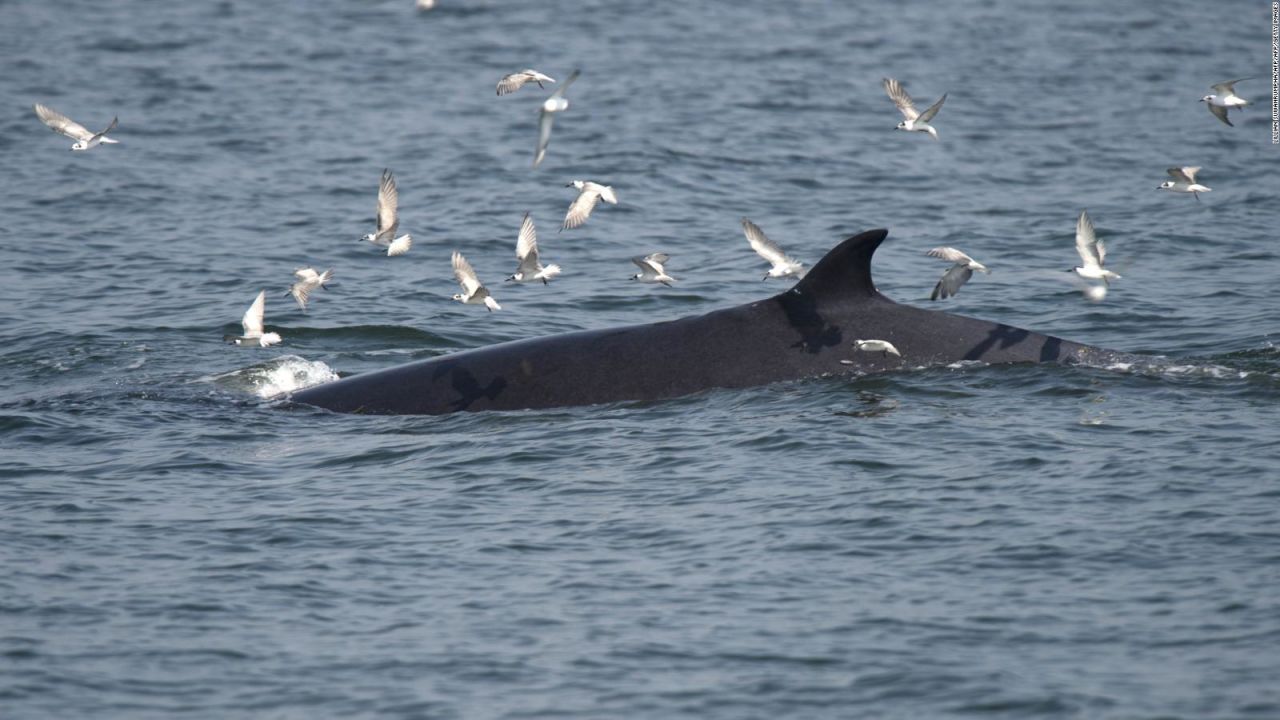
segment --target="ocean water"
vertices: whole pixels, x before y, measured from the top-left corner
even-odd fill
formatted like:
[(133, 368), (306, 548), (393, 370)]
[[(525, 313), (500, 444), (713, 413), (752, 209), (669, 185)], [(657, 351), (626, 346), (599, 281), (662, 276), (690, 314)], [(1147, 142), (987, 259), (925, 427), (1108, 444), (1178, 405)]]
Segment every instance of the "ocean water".
[[(446, 1), (423, 14), (409, 0), (181, 3), (0, 1), (0, 267), (0, 718), (1280, 718), (1280, 352), (1276, 344), (1280, 150), (1269, 142), (1270, 17), (1265, 2), (694, 3)], [(780, 292), (740, 234), (746, 216), (808, 264), (851, 233), (889, 227), (873, 271), (885, 295), (922, 306), (944, 266), (923, 250), (955, 244), (991, 266), (943, 308), (1151, 358), (1116, 367), (957, 367), (709, 392), (672, 401), (442, 417), (351, 417), (288, 404), (288, 391), (343, 375), (512, 339), (698, 314)], [(498, 77), (527, 66), (561, 78), (582, 67), (542, 167), (532, 170), (538, 88), (495, 98)], [(1075, 216), (1087, 207), (1122, 279), (1095, 305), (1070, 284)], [(395, 171), (412, 252), (390, 260), (357, 239), (372, 227), (377, 178), (385, 166)], [(540, 225), (543, 255), (566, 270), (551, 286), (504, 286), (524, 211)], [(119, 114), (118, 145), (74, 154), (30, 112), (41, 101), (98, 130)], [(899, 118), (879, 84), (897, 76), (922, 105), (950, 93), (936, 123), (942, 139), (892, 131)], [(501, 313), (453, 303), (449, 253), (463, 251), (504, 305)], [(613, 184), (621, 203), (599, 208), (583, 228), (557, 233), (576, 178)], [(247, 349), (221, 343), (261, 288), (279, 347)], [(296, 266), (334, 267), (337, 280), (303, 314), (283, 294)], [(1249, 76), (1236, 90), (1256, 102), (1223, 126), (1197, 101), (1213, 82)], [(674, 289), (628, 282), (632, 255), (669, 252)], [(1170, 165), (1200, 165), (1210, 192), (1198, 199), (1155, 190)]]

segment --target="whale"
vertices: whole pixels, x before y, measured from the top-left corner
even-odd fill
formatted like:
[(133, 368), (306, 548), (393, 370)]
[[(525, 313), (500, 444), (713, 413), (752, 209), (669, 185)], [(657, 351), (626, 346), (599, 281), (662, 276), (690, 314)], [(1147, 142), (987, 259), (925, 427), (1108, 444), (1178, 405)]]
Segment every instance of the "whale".
[[(993, 322), (894, 302), (876, 289), (871, 274), (871, 258), (889, 233), (883, 228), (851, 236), (832, 249), (795, 285), (776, 296), (695, 316), (654, 323), (574, 332), (518, 340), (457, 352), (343, 378), (292, 393), (291, 402), (344, 413), (437, 415), (465, 411), (521, 410), (669, 399), (715, 388), (744, 388), (791, 380), (888, 372), (973, 361), (981, 364), (1038, 363), (1100, 365), (1125, 359), (1125, 354)], [(886, 340), (898, 353), (858, 350), (855, 340)]]

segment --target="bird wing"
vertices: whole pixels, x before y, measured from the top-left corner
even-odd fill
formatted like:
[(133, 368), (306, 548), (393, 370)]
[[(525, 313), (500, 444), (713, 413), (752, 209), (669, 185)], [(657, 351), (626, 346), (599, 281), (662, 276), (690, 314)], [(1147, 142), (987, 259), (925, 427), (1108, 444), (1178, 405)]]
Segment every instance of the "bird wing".
[(242, 318), (242, 325), (244, 332), (244, 336), (250, 338), (259, 337), (263, 334), (264, 328), (265, 298), (265, 290), (261, 290)]
[(1209, 103), (1205, 103), (1211, 112), (1221, 121), (1229, 126), (1235, 127), (1228, 117), (1228, 109), (1224, 106), (1220, 106)]
[(536, 167), (541, 163), (545, 156), (551, 133), (554, 120), (554, 113), (541, 110), (539, 118), (538, 138), (533, 166)]
[(958, 290), (972, 277), (973, 271), (965, 265), (957, 264), (948, 269), (937, 283), (931, 295), (931, 300), (936, 300), (940, 297), (944, 299), (957, 294)]
[(64, 115), (46, 106), (36, 103), (34, 109), (39, 118), (51, 129), (77, 141), (87, 141), (93, 138), (94, 134), (83, 126)]
[[(1194, 172), (1200, 168), (1191, 169), (1191, 168), (1176, 168), (1168, 168), (1167, 173), (1177, 182), (1191, 183)], [(1192, 170), (1191, 174), (1186, 173), (1188, 170)]]
[(389, 234), (388, 241), (393, 240), (398, 226), (397, 210), (398, 206), (398, 189), (393, 175), (389, 170), (384, 169), (379, 186), (377, 210), (377, 235)]
[(114, 130), (118, 125), (118, 117), (113, 117), (112, 122), (103, 130), (97, 133), (93, 134), (91, 140), (103, 137), (108, 133)]
[(296, 270), (294, 274), (300, 281), (312, 283), (317, 282), (320, 276), (314, 268), (310, 267), (304, 267)]
[(898, 109), (908, 121), (914, 121), (919, 115), (911, 98), (896, 79), (888, 78), (883, 79), (883, 85), (888, 95)]
[(918, 120), (927, 123), (936, 115), (947, 98), (947, 94), (944, 94), (940, 99), (919, 115)]
[(538, 272), (539, 258), (535, 226), (530, 215), (526, 212), (519, 232), (516, 249), (516, 256), (519, 261), (518, 272), (531, 274)]
[(1188, 183), (1195, 183), (1197, 174), (1202, 167), (1196, 166), (1194, 167), (1184, 167), (1180, 168)]
[(311, 293), (317, 285), (305, 280), (292, 284), (289, 291), (301, 309), (305, 311), (308, 300)]
[(1251, 78), (1240, 78), (1233, 80), (1219, 83), (1210, 86), (1215, 94), (1223, 97), (1233, 95), (1235, 94), (1234, 85), (1239, 82), (1250, 79)]
[(741, 222), (747, 239), (752, 249), (764, 259), (774, 265), (781, 265), (795, 263), (792, 259), (786, 256), (780, 247), (766, 236), (762, 230), (748, 219), (743, 218)]
[(1082, 211), (1077, 223), (1076, 240), (1076, 249), (1082, 260), (1084, 267), (1101, 267), (1105, 257), (1105, 246), (1097, 239), (1094, 227), (1086, 211)]
[(496, 91), (499, 96), (506, 95), (519, 89), (531, 79), (526, 71), (522, 71), (507, 75), (501, 79), (497, 85)]
[(926, 255), (953, 263), (966, 265), (974, 262), (972, 258), (963, 252), (953, 247), (938, 247), (927, 251)]
[(459, 252), (454, 251), (452, 255), (452, 265), (454, 274), (456, 279), (468, 296), (474, 296), (482, 287), (474, 270), (470, 263)]
[(569, 86), (577, 79), (580, 74), (580, 69), (575, 69), (567, 79), (554, 91), (550, 97), (555, 98), (563, 97)]
[(664, 264), (670, 257), (663, 253), (654, 253), (647, 256), (632, 258), (632, 262), (636, 264), (643, 271), (660, 275), (664, 273)]
[(583, 189), (570, 206), (561, 229), (570, 229), (579, 227), (586, 221), (601, 197), (599, 193), (591, 190)]

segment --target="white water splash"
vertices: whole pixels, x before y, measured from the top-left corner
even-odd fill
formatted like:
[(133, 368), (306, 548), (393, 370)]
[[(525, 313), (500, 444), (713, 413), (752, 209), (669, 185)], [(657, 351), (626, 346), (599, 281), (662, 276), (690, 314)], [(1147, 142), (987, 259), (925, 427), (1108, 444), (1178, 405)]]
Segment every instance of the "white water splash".
[(264, 363), (218, 375), (199, 379), (206, 382), (212, 382), (230, 390), (252, 394), (264, 399), (272, 399), (298, 390), (338, 379), (338, 374), (322, 361), (310, 361), (295, 355), (277, 357)]

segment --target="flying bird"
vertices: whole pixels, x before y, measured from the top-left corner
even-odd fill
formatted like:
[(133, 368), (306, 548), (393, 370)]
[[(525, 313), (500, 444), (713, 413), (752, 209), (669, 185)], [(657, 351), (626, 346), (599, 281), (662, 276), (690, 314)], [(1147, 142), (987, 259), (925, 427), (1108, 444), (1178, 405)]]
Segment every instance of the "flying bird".
[(631, 258), (633, 262), (642, 270), (631, 278), (642, 282), (661, 283), (669, 287), (676, 279), (666, 274), (665, 265), (670, 257), (664, 253), (655, 253), (642, 257)]
[(74, 151), (86, 151), (102, 143), (115, 144), (119, 142), (106, 136), (112, 131), (118, 126), (118, 118), (114, 118), (107, 128), (97, 133), (92, 132), (83, 126), (64, 115), (42, 104), (37, 103), (33, 107), (35, 112), (42, 122), (54, 131), (76, 141), (70, 149)]
[(285, 294), (293, 297), (301, 310), (305, 311), (311, 293), (318, 288), (324, 288), (333, 276), (333, 269), (328, 269), (322, 273), (318, 273), (313, 267), (304, 267), (296, 270), (294, 274), (297, 279)]
[(871, 352), (880, 352), (885, 355), (891, 354), (899, 357), (902, 355), (895, 346), (888, 341), (875, 339), (855, 339), (854, 346), (857, 350)]
[[(1082, 211), (1077, 223), (1076, 238), (1076, 249), (1082, 260), (1082, 266), (1074, 268), (1075, 272), (1083, 278), (1096, 280), (1101, 279), (1107, 286), (1111, 280), (1121, 279), (1120, 275), (1103, 268), (1106, 255), (1105, 245), (1096, 235), (1094, 227), (1086, 211)], [(1086, 292), (1087, 297), (1093, 298)]]
[(365, 236), (361, 239), (387, 249), (387, 256), (398, 256), (408, 252), (412, 244), (412, 237), (407, 234), (396, 237), (399, 227), (397, 212), (398, 204), (398, 190), (393, 174), (388, 169), (384, 169), (379, 186), (376, 221), (378, 230)]
[(1201, 167), (1182, 167), (1168, 168), (1167, 173), (1174, 179), (1163, 182), (1157, 189), (1164, 189), (1176, 192), (1190, 192), (1198, 199), (1198, 193), (1211, 191), (1211, 188), (1198, 183), (1195, 178)]
[(549, 279), (561, 273), (560, 266), (553, 264), (545, 266), (540, 263), (536, 232), (531, 216), (526, 211), (519, 233), (516, 246), (516, 256), (518, 260), (518, 269), (506, 280), (521, 283), (540, 280), (546, 285)]
[(530, 82), (534, 82), (540, 87), (545, 88), (543, 82), (555, 83), (555, 79), (534, 69), (527, 69), (504, 76), (498, 83), (495, 93), (500, 96), (514, 92)]
[(463, 289), (463, 293), (453, 295), (454, 300), (467, 304), (484, 304), (490, 311), (502, 309), (500, 305), (490, 294), (489, 290), (481, 284), (471, 264), (459, 252), (455, 251), (452, 254), (452, 265), (454, 274), (457, 281)]
[(741, 222), (747, 239), (751, 247), (758, 255), (771, 264), (770, 268), (761, 280), (766, 280), (771, 277), (794, 276), (798, 279), (803, 277), (805, 273), (803, 265), (785, 254), (779, 246), (767, 237), (761, 229), (748, 219), (743, 218)]
[(953, 263), (952, 267), (945, 272), (932, 291), (930, 299), (935, 300), (956, 295), (961, 287), (970, 280), (974, 271), (978, 271), (989, 274), (990, 270), (960, 250), (950, 247), (938, 247), (927, 251), (927, 255)]
[(947, 98), (946, 94), (923, 112), (918, 112), (913, 101), (897, 80), (890, 78), (884, 78), (883, 85), (887, 94), (905, 118), (895, 128), (901, 130), (927, 132), (936, 140), (938, 138), (937, 131), (929, 123), (936, 115)]
[(242, 318), (243, 333), (241, 336), (229, 335), (224, 335), (224, 341), (243, 346), (256, 345), (264, 348), (282, 342), (281, 335), (273, 332), (264, 334), (265, 289), (257, 295), (257, 296)]
[(539, 132), (533, 167), (537, 167), (544, 159), (551, 132), (555, 114), (565, 111), (569, 106), (569, 102), (563, 95), (579, 75), (580, 71), (575, 69), (560, 87), (541, 104), (539, 119)]
[(1214, 93), (1202, 97), (1200, 102), (1205, 102), (1209, 110), (1220, 120), (1229, 126), (1234, 126), (1228, 116), (1228, 110), (1242, 108), (1250, 103), (1234, 93), (1234, 84), (1252, 78), (1241, 78), (1239, 79), (1220, 83), (1210, 86)]
[(571, 204), (564, 219), (561, 230), (576, 228), (584, 224), (591, 213), (601, 199), (616, 205), (618, 201), (614, 190), (611, 186), (599, 184), (591, 181), (575, 180), (565, 186), (579, 189), (579, 195)]

